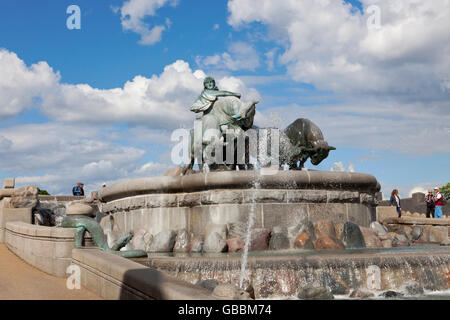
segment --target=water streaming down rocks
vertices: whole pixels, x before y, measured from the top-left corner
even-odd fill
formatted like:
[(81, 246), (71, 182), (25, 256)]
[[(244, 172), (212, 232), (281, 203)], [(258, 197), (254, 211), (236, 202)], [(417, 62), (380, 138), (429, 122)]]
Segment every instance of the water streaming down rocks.
[(281, 252), (277, 255), (272, 252), (251, 253), (248, 257), (247, 266), (242, 279), (241, 260), (239, 255), (204, 257), (186, 256), (182, 258), (172, 257), (150, 257), (147, 265), (167, 272), (189, 282), (194, 283), (207, 279), (215, 279), (221, 283), (231, 283), (245, 288), (250, 285), (254, 288), (256, 298), (292, 297), (297, 295), (301, 289), (310, 285), (329, 288), (333, 294), (338, 295), (348, 294), (355, 290), (368, 290), (380, 292), (391, 290), (403, 290), (408, 283), (415, 283), (427, 290), (449, 290), (450, 255), (448, 249), (436, 247), (410, 248), (349, 250), (344, 252), (328, 252), (324, 254), (312, 251), (303, 253), (288, 251)]

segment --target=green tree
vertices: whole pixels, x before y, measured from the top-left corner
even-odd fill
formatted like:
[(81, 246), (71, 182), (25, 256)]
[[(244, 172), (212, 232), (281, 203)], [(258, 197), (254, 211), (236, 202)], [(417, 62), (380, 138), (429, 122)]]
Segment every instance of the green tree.
[(51, 195), (45, 190), (43, 190), (39, 189), (39, 193), (37, 194), (42, 195)]
[(446, 201), (450, 199), (450, 183), (447, 183), (447, 185), (440, 188), (440, 190), (439, 190), (443, 196)]

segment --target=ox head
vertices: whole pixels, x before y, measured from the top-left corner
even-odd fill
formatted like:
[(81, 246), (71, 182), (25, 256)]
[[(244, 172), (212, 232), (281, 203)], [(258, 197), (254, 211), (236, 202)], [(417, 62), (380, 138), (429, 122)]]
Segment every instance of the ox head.
[(312, 148), (309, 149), (310, 153), (310, 160), (313, 165), (317, 165), (321, 163), (322, 161), (328, 157), (330, 149), (331, 150), (336, 150), (336, 148), (332, 146), (329, 146), (327, 142), (323, 140), (319, 140), (317, 141), (313, 141), (311, 144)]
[(256, 104), (260, 101), (251, 101), (253, 102), (248, 102), (247, 109), (247, 111), (244, 118), (241, 119), (242, 127), (243, 130), (247, 130), (251, 128), (253, 126), (254, 118), (256, 110)]

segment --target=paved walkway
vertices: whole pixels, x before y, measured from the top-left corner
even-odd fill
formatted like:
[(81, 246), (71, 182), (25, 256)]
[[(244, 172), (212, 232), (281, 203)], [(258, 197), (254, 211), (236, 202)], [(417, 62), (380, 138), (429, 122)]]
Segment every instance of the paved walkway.
[(66, 288), (66, 279), (55, 277), (47, 274), (33, 267), (22, 260), (10, 251), (4, 244), (0, 244), (0, 300), (97, 300), (102, 298), (83, 288), (79, 289), (70, 290)]

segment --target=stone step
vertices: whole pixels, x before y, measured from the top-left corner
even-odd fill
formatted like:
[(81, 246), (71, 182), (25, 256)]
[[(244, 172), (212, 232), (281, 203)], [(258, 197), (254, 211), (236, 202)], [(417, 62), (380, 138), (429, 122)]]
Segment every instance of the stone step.
[(382, 220), (383, 225), (384, 224), (397, 224), (418, 225), (433, 225), (446, 226), (450, 226), (450, 219), (427, 218), (410, 217), (392, 218), (393, 217), (389, 218), (386, 218)]

